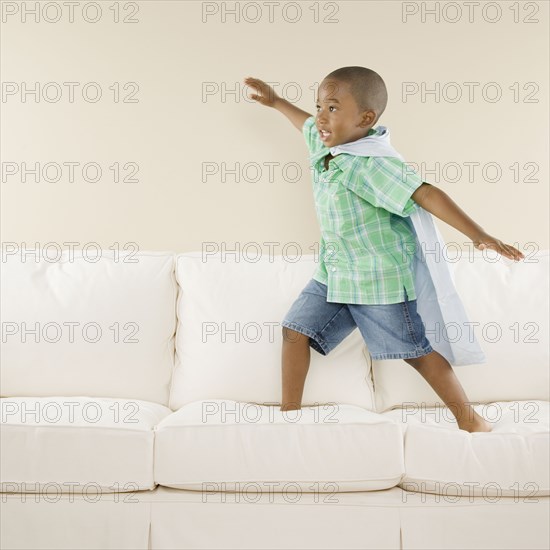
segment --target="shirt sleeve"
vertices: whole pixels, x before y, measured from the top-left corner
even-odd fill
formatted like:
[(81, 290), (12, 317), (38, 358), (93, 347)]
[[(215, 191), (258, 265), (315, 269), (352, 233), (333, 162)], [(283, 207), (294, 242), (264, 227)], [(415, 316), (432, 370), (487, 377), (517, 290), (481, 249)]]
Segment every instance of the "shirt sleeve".
[(302, 128), (302, 132), (306, 142), (310, 154), (315, 153), (323, 144), (319, 136), (315, 122), (315, 117), (313, 115), (305, 120)]
[(409, 216), (420, 207), (411, 197), (415, 190), (423, 184), (422, 179), (418, 173), (405, 163), (396, 157), (357, 157), (361, 159), (352, 170), (350, 176), (344, 184), (352, 191), (376, 207), (382, 208), (394, 214), (404, 217)]

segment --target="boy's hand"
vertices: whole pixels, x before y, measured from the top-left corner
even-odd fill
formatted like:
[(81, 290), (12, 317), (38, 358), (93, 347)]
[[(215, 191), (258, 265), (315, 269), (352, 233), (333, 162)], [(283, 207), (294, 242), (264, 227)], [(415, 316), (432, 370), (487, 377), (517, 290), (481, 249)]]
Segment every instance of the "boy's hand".
[(247, 85), (253, 88), (257, 92), (249, 97), (257, 101), (263, 105), (270, 107), (274, 106), (275, 102), (279, 97), (274, 90), (274, 89), (264, 82), (262, 80), (250, 77), (248, 77), (243, 80)]
[(488, 248), (496, 250), (500, 254), (513, 260), (518, 260), (524, 258), (524, 255), (518, 250), (510, 245), (508, 245), (486, 233), (481, 233), (477, 239), (473, 240), (473, 243), (476, 248), (482, 250)]
[(271, 107), (284, 114), (298, 131), (302, 134), (304, 122), (313, 115), (297, 107), (285, 99), (277, 95), (273, 88), (261, 80), (253, 77), (248, 77), (243, 80), (246, 84), (254, 89), (256, 93), (249, 97), (266, 106)]

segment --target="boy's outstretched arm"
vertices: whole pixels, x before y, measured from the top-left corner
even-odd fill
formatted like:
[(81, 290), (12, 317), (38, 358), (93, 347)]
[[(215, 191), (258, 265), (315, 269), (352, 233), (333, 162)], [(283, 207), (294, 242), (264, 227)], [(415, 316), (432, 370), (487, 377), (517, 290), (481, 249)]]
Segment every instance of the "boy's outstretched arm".
[(485, 232), (482, 227), (475, 222), (441, 189), (428, 183), (424, 182), (421, 186), (416, 189), (411, 198), (423, 208), (437, 217), (455, 228), (470, 238), (473, 242), (475, 247), (481, 250), (488, 248), (494, 249), (500, 254), (510, 259), (517, 260), (524, 258), (524, 255), (518, 250), (510, 245), (504, 243)]
[(256, 93), (249, 97), (266, 106), (274, 108), (284, 114), (295, 127), (301, 132), (306, 119), (312, 115), (300, 109), (276, 94), (272, 87), (259, 79), (248, 77), (244, 79), (245, 84), (253, 88)]

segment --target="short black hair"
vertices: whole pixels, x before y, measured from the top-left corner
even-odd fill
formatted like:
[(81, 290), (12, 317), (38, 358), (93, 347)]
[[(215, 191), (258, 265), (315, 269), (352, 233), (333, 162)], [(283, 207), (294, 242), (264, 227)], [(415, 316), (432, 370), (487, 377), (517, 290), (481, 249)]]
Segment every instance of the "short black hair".
[(350, 83), (350, 92), (354, 99), (360, 111), (373, 110), (376, 114), (376, 118), (373, 124), (376, 123), (386, 108), (388, 96), (386, 87), (384, 82), (378, 73), (371, 69), (359, 66), (350, 66), (337, 69), (328, 74), (323, 80), (336, 80), (342, 82)]

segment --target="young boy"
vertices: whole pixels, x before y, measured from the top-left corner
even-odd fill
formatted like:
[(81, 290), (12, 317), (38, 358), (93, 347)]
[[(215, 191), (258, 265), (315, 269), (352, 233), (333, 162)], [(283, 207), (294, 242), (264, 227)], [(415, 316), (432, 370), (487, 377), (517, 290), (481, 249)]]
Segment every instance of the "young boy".
[(491, 431), (491, 425), (474, 411), (448, 360), (432, 348), (426, 337), (422, 320), (417, 310), (412, 263), (405, 251), (415, 247), (415, 239), (410, 226), (403, 221), (418, 205), (468, 236), (478, 249), (491, 248), (507, 258), (518, 260), (524, 257), (520, 251), (489, 235), (460, 209), (441, 189), (421, 181), (420, 177), (405, 170), (401, 160), (388, 156), (359, 157), (348, 154), (331, 155), (330, 148), (378, 135), (374, 127), (387, 106), (386, 84), (375, 71), (362, 67), (352, 66), (335, 70), (325, 77), (318, 89), (315, 117), (278, 96), (263, 80), (249, 77), (243, 81), (256, 92), (251, 98), (284, 114), (306, 139), (313, 165), (315, 205), (322, 235), (317, 270), (287, 314), (283, 323), (282, 377), (283, 391), (281, 410), (300, 409), (305, 381), (310, 363), (310, 346), (325, 356), (358, 326), (374, 359), (401, 358), (419, 372), (455, 415), (459, 428), (470, 432)]

